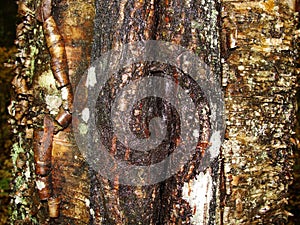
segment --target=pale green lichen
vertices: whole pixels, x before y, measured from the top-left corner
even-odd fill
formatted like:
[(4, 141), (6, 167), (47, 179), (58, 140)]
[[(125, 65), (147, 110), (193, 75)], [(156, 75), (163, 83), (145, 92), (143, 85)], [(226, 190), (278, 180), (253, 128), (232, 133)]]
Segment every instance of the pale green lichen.
[(45, 102), (47, 106), (47, 108), (50, 112), (50, 114), (55, 115), (59, 112), (59, 109), (62, 104), (63, 101), (62, 100), (59, 96), (53, 95), (47, 95), (45, 98)]
[(50, 69), (48, 70), (43, 72), (38, 78), (38, 87), (40, 88), (41, 92), (40, 91), (41, 96), (40, 97), (41, 99), (45, 99), (46, 106), (47, 108), (50, 112), (50, 114), (56, 115), (59, 111), (60, 108), (63, 103), (61, 92), (57, 89), (55, 81), (55, 79), (51, 70)]
[[(42, 27), (35, 19), (36, 5), (38, 1), (29, 0), (19, 1), (19, 13), (21, 16), (22, 20), (18, 26), (17, 33), (17, 39), (16, 41), (18, 49), (16, 56), (19, 60), (16, 60), (16, 68), (15, 73), (16, 77), (23, 77), (26, 83), (25, 86), (16, 87), (26, 91), (21, 93), (29, 98), (23, 99), (22, 100), (15, 98), (11, 103), (9, 110), (12, 117), (11, 121), (15, 120), (12, 124), (13, 133), (16, 134), (13, 145), (11, 149), (11, 157), (13, 165), (13, 169), (12, 174), (14, 178), (11, 184), (12, 188), (11, 213), (10, 223), (13, 224), (39, 224), (38, 223), (31, 210), (33, 209), (33, 196), (29, 194), (34, 188), (34, 180), (35, 178), (33, 160), (32, 141), (29, 134), (25, 134), (25, 130), (29, 130), (29, 126), (26, 126), (30, 116), (29, 115), (32, 98), (31, 99), (32, 92), (25, 89), (32, 84), (33, 78), (36, 71), (37, 56), (42, 48), (44, 40), (43, 34), (41, 31)], [(24, 112), (21, 113), (15, 109), (19, 106)], [(18, 125), (22, 123), (22, 127)], [(19, 85), (24, 85), (23, 83)]]
[(82, 118), (86, 124), (88, 122), (90, 115), (90, 113), (89, 108), (84, 108), (82, 112)]
[[(13, 144), (12, 149), (11, 156), (13, 163), (15, 171), (17, 170), (16, 165), (16, 161), (20, 153), (24, 153), (25, 152), (23, 148), (21, 147), (21, 143), (17, 142)], [(21, 140), (21, 136), (20, 138), (21, 134), (19, 137), (19, 140)]]
[(88, 71), (88, 76), (86, 84), (86, 87), (94, 87), (94, 86), (97, 82), (96, 74), (95, 71), (95, 67), (90, 67), (90, 69)]
[(38, 78), (38, 86), (42, 89), (43, 89), (48, 93), (46, 94), (55, 95), (59, 95), (60, 93), (56, 87), (55, 80), (52, 72), (49, 68), (49, 70), (42, 73)]
[(88, 128), (86, 124), (82, 123), (81, 124), (80, 122), (79, 127), (80, 134), (84, 135), (87, 134), (88, 130)]
[[(31, 59), (35, 59), (35, 57), (38, 53), (39, 52), (37, 47), (35, 46), (30, 46), (30, 57)], [(30, 69), (28, 70), (30, 73), (30, 74), (31, 79), (34, 73), (35, 65), (35, 60), (31, 60), (30, 67)]]
[[(14, 143), (12, 147), (11, 156), (13, 163), (14, 167), (13, 172), (14, 179), (13, 184), (13, 190), (14, 194), (12, 197), (12, 204), (17, 207), (13, 207), (11, 214), (11, 224), (14, 224), (18, 220), (23, 219), (30, 220), (34, 224), (38, 224), (35, 218), (32, 218), (29, 207), (32, 203), (29, 198), (23, 195), (24, 191), (28, 190), (29, 186), (28, 185), (31, 179), (35, 179), (34, 173), (31, 173), (32, 169), (33, 169), (28, 159), (32, 158), (32, 150), (29, 151), (25, 150), (23, 146), (24, 142), (24, 138), (22, 134), (23, 133), (19, 133), (18, 142)], [(24, 167), (21, 171), (17, 166), (17, 161), (21, 153), (26, 155), (27, 160)]]

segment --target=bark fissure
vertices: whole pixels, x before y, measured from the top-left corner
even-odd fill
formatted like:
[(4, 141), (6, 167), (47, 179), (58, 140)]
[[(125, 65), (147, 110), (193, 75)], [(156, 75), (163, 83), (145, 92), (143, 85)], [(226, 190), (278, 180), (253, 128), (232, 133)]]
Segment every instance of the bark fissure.
[[(211, 66), (214, 73), (214, 79), (218, 80), (219, 72), (218, 62), (219, 54), (218, 43), (218, 19), (218, 3), (212, 1), (208, 4), (197, 1), (151, 1), (147, 2), (141, 1), (121, 1), (114, 5), (104, 1), (97, 1), (96, 6), (97, 10), (93, 51), (93, 60), (95, 60), (108, 50), (131, 42), (151, 39), (167, 41), (184, 46), (193, 51), (201, 57)], [(191, 210), (189, 204), (182, 196), (182, 190), (185, 183), (196, 178), (201, 157), (199, 152), (195, 151), (195, 156), (183, 169), (180, 173), (162, 183), (143, 187), (133, 187), (121, 185), (117, 185), (118, 179), (112, 182), (99, 175), (94, 180), (92, 186), (99, 186), (94, 188), (92, 193), (95, 215), (94, 222), (101, 224), (138, 224), (142, 221), (147, 224), (194, 224), (191, 219), (196, 211), (201, 211), (201, 208)], [(181, 76), (179, 71), (167, 66), (155, 68), (150, 64), (146, 63), (140, 63), (124, 70), (134, 79), (141, 77), (148, 73), (160, 72), (173, 74), (175, 81)], [(215, 203), (211, 203), (211, 199), (206, 199), (206, 209), (199, 214), (203, 216), (205, 223), (213, 224)], [(119, 86), (123, 86), (121, 79), (122, 72), (108, 82), (107, 90), (112, 93), (105, 98), (112, 98)], [(114, 154), (120, 154), (121, 159), (125, 156), (118, 143), (114, 143), (112, 136), (105, 138)], [(154, 163), (158, 155), (151, 154), (148, 159), (150, 163)], [(98, 110), (98, 114), (108, 113), (111, 109)], [(205, 176), (217, 176), (217, 171), (209, 172)], [(99, 109), (104, 105), (108, 105), (106, 101), (101, 101), (98, 105)], [(119, 10), (120, 18), (115, 18), (114, 12)], [(101, 131), (101, 133), (109, 133), (110, 129)], [(213, 184), (215, 189), (217, 181), (215, 177)], [(209, 25), (213, 26), (209, 29), (202, 29)], [(106, 115), (100, 121), (106, 122)], [(171, 92), (167, 87), (163, 87), (167, 92)], [(168, 150), (160, 149), (168, 154)], [(217, 198), (213, 193), (212, 198)], [(101, 189), (102, 193), (96, 193)]]
[[(295, 115), (295, 90), (297, 75), (294, 70), (296, 61), (295, 6), (288, 8), (285, 1), (269, 0), (237, 1), (223, 0), (221, 5), (219, 0), (148, 0), (95, 0), (53, 0), (52, 7), (46, 6), (47, 0), (23, 0), (18, 2), (21, 22), (17, 28), (17, 51), (13, 84), (15, 95), (9, 108), (12, 127), (16, 137), (12, 150), (14, 167), (12, 224), (160, 224), (167, 225), (190, 224), (285, 224), (290, 213), (285, 210), (287, 202), (287, 190), (291, 180), (292, 154), (291, 139)], [(163, 126), (155, 122), (155, 130), (149, 128), (154, 117), (165, 118), (167, 137), (157, 149), (141, 153), (128, 148), (118, 140), (113, 132), (110, 111), (118, 93), (131, 82), (146, 77), (167, 77), (176, 84), (173, 88), (185, 87), (194, 97), (194, 102), (203, 110), (200, 114), (200, 141), (189, 161), (175, 174), (162, 182), (145, 186), (131, 186), (120, 183), (120, 177), (127, 174), (118, 174), (110, 181), (88, 164), (77, 145), (70, 125), (52, 136), (53, 127), (48, 120), (58, 118), (61, 109), (72, 112), (68, 106), (71, 95), (69, 90), (68, 99), (61, 92), (70, 83), (74, 91), (79, 88), (78, 84), (89, 66), (106, 52), (129, 43), (150, 40), (164, 41), (183, 46), (201, 58), (211, 69), (210, 77), (217, 85), (221, 78), (225, 96), (226, 128), (225, 140), (219, 156), (204, 171), (200, 170), (205, 150), (209, 144), (211, 110), (203, 92), (192, 85), (193, 81), (186, 79), (183, 71), (165, 63), (149, 62), (138, 62), (124, 68), (112, 75), (105, 85), (97, 100), (97, 127), (109, 153), (118, 160), (122, 160), (138, 166), (154, 164), (171, 155), (180, 142), (179, 115), (173, 107), (154, 97), (136, 100), (132, 117), (127, 119), (135, 136), (146, 138), (153, 132), (158, 132)], [(49, 219), (49, 210), (44, 199), (49, 199), (49, 189), (52, 196), (60, 196), (60, 217)], [(167, 97), (172, 96), (173, 90), (166, 84), (148, 86), (153, 89), (162, 89)], [(33, 148), (47, 150), (52, 138), (52, 154), (46, 156), (47, 151), (33, 153)], [(64, 54), (55, 55), (54, 48), (64, 46)], [(82, 94), (82, 106), (89, 100)], [(34, 155), (41, 164), (34, 167)], [(62, 73), (68, 68), (68, 79)], [(172, 167), (166, 164), (166, 173)], [(43, 172), (34, 173), (44, 169), (48, 170)], [(100, 157), (96, 151), (93, 156)], [(297, 2), (288, 0), (289, 4)]]

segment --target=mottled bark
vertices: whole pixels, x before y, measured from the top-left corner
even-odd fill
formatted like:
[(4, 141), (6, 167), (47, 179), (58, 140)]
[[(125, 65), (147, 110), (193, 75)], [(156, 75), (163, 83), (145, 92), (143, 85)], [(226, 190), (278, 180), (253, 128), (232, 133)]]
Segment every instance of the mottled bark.
[(293, 9), (288, 6), (285, 1), (230, 1), (224, 0), (222, 11), (223, 24), (222, 28), (224, 53), (222, 67), (222, 83), (225, 89), (226, 121), (227, 125), (225, 139), (222, 149), (222, 182), (220, 191), (221, 201), (219, 224), (286, 224), (290, 215), (286, 208), (288, 201), (288, 187), (292, 180), (293, 151), (292, 151), (295, 120), (295, 99), (297, 75), (295, 68), (297, 54), (296, 47), (296, 23)]
[[(17, 38), (16, 42), (18, 49), (14, 82), (15, 95), (10, 108), (10, 112), (13, 117), (11, 121), (14, 132), (18, 138), (13, 146), (14, 182), (12, 224), (89, 224), (89, 181), (88, 168), (77, 147), (71, 131), (71, 126), (64, 122), (65, 115), (59, 118), (56, 116), (64, 110), (72, 111), (70, 101), (72, 94), (69, 90), (68, 83), (70, 79), (74, 91), (79, 78), (86, 69), (89, 63), (93, 30), (94, 7), (93, 2), (83, 1), (27, 1), (19, 1), (19, 14), (22, 20), (17, 29)], [(65, 88), (67, 92), (61, 93)], [(67, 126), (69, 127), (61, 127), (57, 125)], [(44, 152), (48, 148), (48, 153)], [(46, 158), (44, 154), (49, 154)]]

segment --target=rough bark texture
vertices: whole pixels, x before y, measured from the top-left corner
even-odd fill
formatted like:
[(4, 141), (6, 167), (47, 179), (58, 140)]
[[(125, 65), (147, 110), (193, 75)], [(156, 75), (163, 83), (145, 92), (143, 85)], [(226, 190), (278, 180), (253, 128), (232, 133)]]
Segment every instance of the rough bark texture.
[[(43, 123), (45, 115), (49, 115), (54, 118), (67, 102), (61, 91), (61, 83), (54, 79), (55, 71), (51, 71), (50, 62), (63, 66), (62, 70), (68, 74), (74, 91), (76, 83), (87, 67), (90, 55), (93, 30), (94, 7), (93, 2), (85, 1), (55, 1), (46, 8), (47, 1), (32, 1), (19, 1), (19, 12), (22, 22), (18, 25), (16, 42), (18, 49), (15, 73), (16, 75), (13, 84), (15, 91), (15, 95), (10, 107), (10, 114), (14, 117), (11, 121), (16, 138), (16, 142), (13, 146), (14, 180), (12, 224), (89, 224), (89, 181), (88, 168), (76, 145), (72, 134), (70, 125), (64, 129), (60, 128), (55, 133), (52, 141), (48, 129), (54, 125)], [(47, 164), (51, 166), (50, 171), (38, 172), (38, 167), (34, 168), (33, 147), (36, 152), (35, 157), (42, 148), (50, 145), (51, 155), (45, 158), (42, 154), (40, 159), (45, 160)], [(56, 210), (50, 202), (59, 202), (59, 218), (49, 219), (52, 209)], [(51, 51), (63, 52), (67, 58), (67, 65), (63, 65), (59, 57), (57, 60)], [(48, 14), (54, 19), (47, 24), (43, 23), (43, 10), (48, 10)], [(57, 31), (47, 30), (45, 25), (54, 27)], [(40, 131), (41, 140), (35, 136)], [(48, 36), (44, 37), (45, 32)]]
[(222, 149), (222, 172), (223, 180), (220, 191), (222, 208), (219, 221), (220, 224), (286, 224), (289, 214), (285, 209), (288, 202), (288, 187), (292, 180), (293, 154), (292, 150), (295, 118), (295, 99), (297, 75), (295, 71), (295, 60), (297, 55), (295, 33), (296, 24), (293, 10), (283, 1), (270, 0), (266, 1), (230, 1), (224, 0), (222, 9), (224, 42), (226, 48), (222, 66), (223, 70), (223, 78), (222, 83), (225, 89), (225, 100), (227, 119), (226, 123), (227, 127), (225, 139)]
[[(203, 59), (213, 70), (216, 82), (220, 74), (220, 66), (218, 38), (218, 15), (219, 3), (215, 1), (204, 2), (200, 1), (141, 1), (125, 0), (120, 2), (102, 1), (97, 1), (97, 7), (95, 35), (93, 55), (94, 59), (110, 49), (132, 42), (154, 39), (166, 41), (183, 46), (192, 51)], [(113, 182), (97, 175), (93, 178), (92, 193), (95, 216), (94, 223), (99, 224), (198, 224), (214, 224), (216, 180), (218, 165), (213, 165), (217, 168), (209, 169), (204, 173), (200, 173), (199, 169), (201, 156), (196, 150), (193, 159), (177, 174), (165, 181), (157, 184), (139, 187), (120, 185), (117, 177)], [(139, 63), (114, 76), (107, 90), (110, 95), (102, 97), (107, 99), (98, 104), (100, 108), (105, 104), (108, 109), (99, 110), (105, 119), (109, 115), (111, 100), (108, 98), (114, 98), (116, 92), (128, 82), (121, 77), (125, 74), (132, 78), (142, 77), (158, 71), (162, 73), (169, 74), (175, 78), (181, 76), (179, 72), (168, 66), (146, 63)], [(110, 144), (112, 153), (124, 157), (126, 149), (122, 149), (120, 145), (114, 141), (113, 133), (109, 126), (110, 122), (103, 120), (102, 133)], [(151, 163), (156, 162), (161, 155), (172, 151), (171, 147), (167, 147), (151, 154), (145, 160)], [(192, 188), (199, 188), (199, 193), (192, 192)], [(174, 140), (170, 139), (170, 145), (175, 147)], [(170, 91), (165, 86), (166, 92)]]
[(28, 86), (32, 79), (34, 67), (33, 62), (37, 54), (37, 50), (41, 44), (37, 36), (35, 37), (34, 32), (40, 32), (40, 28), (34, 19), (34, 15), (32, 1), (28, 1), (27, 6), (22, 2), (19, 3), (19, 15), (23, 21), (17, 26), (17, 39), (16, 43), (18, 48), (15, 74), (16, 75), (12, 83), (13, 87), (15, 91), (15, 95), (8, 110), (13, 119), (10, 120), (15, 137), (11, 155), (14, 167), (13, 172), (14, 179), (12, 185), (12, 217), (11, 215), (12, 224), (21, 224), (37, 222), (36, 216), (39, 203), (37, 195), (34, 190), (35, 186), (34, 182), (35, 178), (34, 173), (32, 142), (33, 132), (32, 123), (33, 123), (32, 119), (27, 119), (33, 100), (33, 92)]
[[(222, 84), (224, 88), (226, 107), (226, 133), (220, 160), (216, 159), (205, 171), (200, 172), (197, 168), (200, 164), (200, 152), (195, 151), (195, 157), (177, 174), (165, 181), (158, 184), (139, 187), (120, 185), (117, 179), (111, 182), (92, 170), (89, 178), (88, 167), (75, 142), (71, 126), (57, 131), (53, 136), (51, 160), (51, 172), (45, 176), (35, 175), (33, 147), (33, 134), (41, 131), (42, 136), (49, 131), (44, 122), (45, 114), (55, 118), (66, 101), (57, 86), (50, 64), (53, 59), (46, 44), (42, 23), (40, 6), (49, 1), (29, 0), (19, 1), (19, 13), (21, 21), (17, 28), (17, 44), (18, 50), (13, 84), (15, 95), (9, 108), (12, 117), (11, 122), (15, 138), (12, 153), (14, 172), (11, 224), (173, 224), (284, 224), (289, 214), (285, 209), (287, 202), (287, 188), (291, 181), (292, 151), (291, 139), (295, 115), (295, 93), (296, 75), (294, 70), (295, 64), (295, 19), (292, 10), (281, 1), (269, 0), (254, 1), (222, 0), (222, 16), (220, 2), (216, 0), (183, 0), (161, 1), (155, 0), (145, 1), (127, 0), (113, 1), (57, 0), (53, 1), (50, 13), (62, 38), (68, 64), (66, 68), (74, 91), (78, 82), (88, 66), (91, 51), (93, 60), (115, 47), (135, 41), (154, 39), (167, 41), (184, 46), (202, 58), (211, 67), (216, 83), (222, 74)], [(130, 66), (119, 73), (108, 84), (108, 98), (114, 98), (113, 88), (124, 87), (123, 75), (138, 78), (150, 72), (153, 68), (171, 74), (175, 80), (180, 76), (180, 72), (170, 66), (143, 63)], [(49, 219), (48, 200), (40, 200), (41, 189), (45, 195), (58, 198), (60, 203), (60, 217)], [(117, 148), (110, 132), (103, 132), (112, 153), (120, 157), (127, 157), (122, 148)], [(149, 163), (155, 162), (159, 156), (153, 154), (144, 159)], [(47, 177), (49, 192), (41, 185)], [(171, 148), (161, 149), (164, 154), (171, 152)], [(108, 110), (100, 104), (101, 112)], [(171, 145), (176, 146), (176, 141), (172, 140)], [(222, 19), (221, 38), (219, 34)], [(143, 135), (148, 134), (145, 128)]]
[[(95, 24), (95, 33), (93, 53), (94, 60), (113, 48), (132, 41), (144, 40), (146, 36), (152, 38), (154, 29), (153, 25), (154, 21), (152, 16), (154, 8), (153, 1), (129, 1), (125, 0), (116, 2), (106, 1), (96, 1), (97, 9)], [(98, 224), (136, 224), (143, 223), (150, 224), (154, 220), (159, 219), (159, 209), (150, 207), (151, 203), (159, 201), (155, 194), (159, 188), (155, 185), (153, 186), (136, 188), (128, 186), (120, 186), (118, 180), (114, 181), (110, 181), (100, 176), (95, 174), (92, 180), (92, 206), (95, 213), (93, 218), (93, 223)], [(107, 93), (113, 94), (113, 87), (118, 85), (120, 81), (120, 77), (116, 77), (116, 81), (112, 81), (112, 85), (108, 89)], [(135, 66), (132, 66), (127, 73), (131, 76), (133, 70), (137, 70)], [(112, 142), (112, 136), (106, 138)], [(139, 75), (143, 69), (138, 68)], [(112, 151), (116, 150), (112, 146)], [(109, 132), (104, 130), (103, 133)]]

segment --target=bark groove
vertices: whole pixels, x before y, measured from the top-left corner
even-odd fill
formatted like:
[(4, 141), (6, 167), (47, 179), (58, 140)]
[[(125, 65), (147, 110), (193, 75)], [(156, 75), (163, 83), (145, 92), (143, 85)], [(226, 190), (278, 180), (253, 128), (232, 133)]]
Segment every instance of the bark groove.
[[(219, 36), (218, 29), (219, 2), (215, 1), (204, 2), (200, 1), (141, 1), (126, 0), (118, 2), (96, 1), (97, 14), (96, 12), (93, 54), (94, 60), (113, 48), (132, 42), (152, 39), (166, 41), (183, 46), (192, 51), (203, 59), (213, 70), (213, 78), (218, 82), (220, 75), (220, 51), (218, 43)], [(139, 187), (132, 187), (119, 184), (117, 177), (114, 181), (109, 181), (99, 175), (95, 175), (92, 180), (92, 202), (94, 213), (94, 223), (100, 224), (193, 224), (199, 219), (203, 224), (214, 224), (215, 191), (217, 183), (216, 177), (218, 172), (210, 169), (205, 174), (201, 173), (198, 169), (202, 155), (198, 149), (191, 161), (177, 174), (165, 181), (154, 185)], [(148, 73), (158, 72), (169, 73), (176, 79), (181, 76), (179, 71), (169, 66), (140, 62), (140, 64), (133, 65), (116, 75), (109, 83), (107, 99), (113, 97), (120, 87), (125, 85), (121, 78), (125, 74), (134, 79), (144, 76)], [(192, 185), (196, 186), (197, 178), (208, 181), (207, 186), (214, 190), (210, 196), (205, 198), (204, 210), (198, 205), (189, 206), (192, 198), (190, 194)], [(114, 142), (113, 134), (105, 139), (109, 143), (111, 153), (124, 157), (126, 155), (118, 144)], [(108, 101), (103, 101), (98, 104), (99, 108), (106, 104), (107, 109), (99, 110), (100, 114), (110, 110)], [(149, 155), (148, 160), (151, 164), (161, 156), (156, 154)], [(111, 133), (106, 125), (100, 133)], [(168, 153), (173, 147), (159, 150)], [(167, 91), (171, 91), (166, 87), (161, 87)], [(176, 146), (175, 142), (169, 146)], [(206, 180), (205, 176), (210, 177)], [(205, 133), (210, 131), (202, 131)]]

